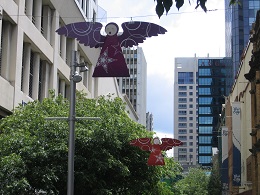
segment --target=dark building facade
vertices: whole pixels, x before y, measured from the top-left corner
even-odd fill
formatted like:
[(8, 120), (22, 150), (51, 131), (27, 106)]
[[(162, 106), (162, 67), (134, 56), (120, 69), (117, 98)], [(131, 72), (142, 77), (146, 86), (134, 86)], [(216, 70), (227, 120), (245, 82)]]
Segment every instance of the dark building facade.
[(232, 75), (232, 59), (228, 58), (204, 59), (198, 59), (198, 163), (204, 167), (211, 166), (212, 162), (212, 147), (218, 147), (218, 138), (217, 140), (218, 132), (217, 127), (219, 118), (219, 114), (221, 114), (222, 104), (225, 104), (225, 98), (229, 93), (233, 82)]
[(234, 79), (236, 75), (240, 64), (240, 58), (248, 42), (251, 28), (252, 28), (252, 24), (255, 20), (257, 11), (258, 10), (260, 9), (260, 1), (258, 0), (251, 0), (239, 1), (239, 4), (237, 4), (233, 6), (229, 6), (230, 0), (225, 0), (225, 31), (226, 53), (226, 57), (231, 57), (233, 62), (233, 77)]

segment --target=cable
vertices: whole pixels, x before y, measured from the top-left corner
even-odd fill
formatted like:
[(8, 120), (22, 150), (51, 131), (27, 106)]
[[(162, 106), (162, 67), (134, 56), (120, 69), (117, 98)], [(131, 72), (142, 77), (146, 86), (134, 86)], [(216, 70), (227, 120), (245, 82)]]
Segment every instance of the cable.
[[(130, 16), (122, 17), (118, 16), (114, 16), (106, 17), (108, 19), (112, 19), (127, 18), (131, 19), (136, 18), (153, 17), (158, 17), (158, 15), (154, 14), (150, 14), (152, 15), (144, 15)], [(177, 15), (184, 14), (201, 13), (206, 13), (203, 11), (193, 11), (189, 12), (185, 12), (171, 13), (163, 14), (163, 16)], [(12, 14), (8, 16), (25, 16), (42, 17), (40, 18), (49, 17), (47, 16), (41, 16), (25, 15), (27, 14), (21, 15), (16, 15)], [(207, 10), (208, 12), (219, 11), (223, 11), (228, 9), (212, 9), (211, 10)], [(75, 17), (77, 16), (73, 17), (69, 16), (68, 17), (65, 16), (61, 18), (83, 18), (81, 17)], [(94, 18), (97, 20), (101, 20), (105, 18), (103, 17), (99, 18)], [(89, 21), (93, 21), (93, 18), (89, 18)], [(9, 14), (4, 14), (7, 15)], [(58, 15), (57, 17), (59, 17)]]

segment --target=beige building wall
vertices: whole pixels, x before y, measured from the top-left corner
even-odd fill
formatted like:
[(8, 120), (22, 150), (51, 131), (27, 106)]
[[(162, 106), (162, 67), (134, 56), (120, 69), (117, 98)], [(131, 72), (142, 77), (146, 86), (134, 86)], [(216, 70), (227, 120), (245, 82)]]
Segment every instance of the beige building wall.
[[(251, 153), (249, 150), (252, 146), (252, 139), (250, 135), (252, 130), (251, 109), (251, 96), (250, 92), (251, 88), (251, 85), (249, 81), (245, 79), (244, 74), (248, 73), (250, 68), (249, 63), (251, 58), (253, 45), (249, 43), (242, 58), (239, 71), (237, 75), (237, 79), (236, 79), (230, 94), (227, 100), (226, 109), (226, 125), (228, 128), (228, 136), (229, 164), (228, 170), (229, 174), (229, 191), (236, 193), (245, 191), (250, 190), (252, 186), (251, 184), (252, 182), (248, 175), (250, 175), (249, 172), (251, 172), (251, 165), (249, 162), (251, 157)], [(233, 167), (235, 166), (235, 162), (233, 162), (232, 143), (235, 138), (236, 133), (240, 133), (241, 136), (239, 141), (241, 145), (241, 187), (236, 187), (232, 185), (234, 177), (233, 172)], [(240, 124), (240, 132), (234, 132), (238, 130), (233, 128), (232, 127), (232, 103), (236, 103), (240, 103), (241, 112), (240, 119), (241, 117)], [(222, 138), (222, 142), (224, 141)]]
[[(105, 95), (112, 92), (125, 101), (122, 95), (118, 92), (117, 85), (114, 78), (92, 78), (92, 74), (101, 49), (90, 48), (78, 43), (75, 39), (71, 39), (64, 36), (58, 35), (55, 31), (63, 25), (75, 22), (90, 21), (94, 21), (97, 13), (98, 1), (90, 0), (0, 0), (0, 13), (2, 13), (0, 23), (0, 35), (1, 39), (0, 44), (1, 51), (0, 56), (0, 115), (3, 117), (10, 113), (18, 104), (48, 97), (48, 91), (53, 88), (57, 94), (60, 93), (65, 97), (69, 97), (70, 87), (70, 66), (72, 63), (72, 52), (77, 50), (77, 63), (85, 62), (90, 70), (81, 74), (83, 78), (81, 82), (77, 83), (77, 89), (85, 92), (89, 98), (95, 98), (100, 95)], [(136, 114), (132, 112), (132, 117)], [(134, 121), (137, 118), (133, 117)]]

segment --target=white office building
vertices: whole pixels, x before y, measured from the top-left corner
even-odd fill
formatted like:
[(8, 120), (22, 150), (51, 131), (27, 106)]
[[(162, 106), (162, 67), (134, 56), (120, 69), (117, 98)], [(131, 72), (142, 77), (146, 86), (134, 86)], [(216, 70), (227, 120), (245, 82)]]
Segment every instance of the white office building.
[[(94, 21), (97, 15), (98, 5), (96, 0), (0, 0), (0, 38), (1, 36), (0, 46), (0, 118), (12, 113), (10, 112), (20, 103), (36, 100), (41, 100), (48, 96), (48, 91), (53, 88), (57, 94), (60, 93), (65, 97), (69, 97), (70, 90), (70, 68), (73, 50), (77, 52), (77, 63), (86, 63), (89, 71), (80, 73), (83, 78), (81, 82), (77, 83), (77, 89), (85, 92), (89, 98), (95, 98), (100, 95), (105, 95), (110, 93), (117, 97), (121, 97), (130, 106), (129, 99), (121, 94), (118, 87), (116, 78), (93, 78), (92, 74), (100, 52), (100, 48), (95, 49), (84, 46), (74, 39), (58, 35), (55, 31), (62, 26), (73, 22)], [(137, 121), (136, 112), (128, 106), (129, 115), (133, 120)]]
[(128, 68), (129, 69), (130, 77), (123, 77), (117, 78), (118, 83), (119, 87), (121, 93), (126, 95), (129, 99), (134, 109), (137, 113), (138, 117), (138, 123), (142, 124), (142, 125), (146, 126), (146, 121), (147, 87), (147, 65), (143, 51), (141, 47), (135, 47), (131, 48), (123, 48), (124, 57), (125, 57)]
[(174, 138), (181, 140), (184, 145), (174, 148), (174, 159), (179, 162), (180, 162), (184, 169), (187, 169), (188, 167), (197, 165), (198, 160), (197, 133), (198, 118), (197, 107), (197, 81), (198, 61), (196, 57), (191, 57), (187, 58), (175, 58), (174, 79)]

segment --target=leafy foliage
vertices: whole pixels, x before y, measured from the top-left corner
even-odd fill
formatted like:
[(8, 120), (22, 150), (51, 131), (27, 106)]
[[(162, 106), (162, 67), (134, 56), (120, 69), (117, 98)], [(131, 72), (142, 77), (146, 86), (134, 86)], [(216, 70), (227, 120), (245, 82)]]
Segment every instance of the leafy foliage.
[(181, 175), (182, 169), (181, 165), (177, 162), (175, 162), (173, 158), (165, 158), (165, 166), (161, 167), (162, 183), (164, 189), (167, 189), (167, 195), (175, 194), (173, 192), (173, 186), (177, 180), (181, 179), (180, 178), (179, 176)]
[[(162, 167), (151, 166), (147, 166), (147, 159), (150, 154), (128, 144), (130, 140), (141, 137), (152, 137), (152, 133), (146, 131), (143, 126), (131, 120), (128, 116), (125, 110), (125, 106), (121, 99), (117, 98), (113, 99), (103, 96), (96, 99), (86, 99), (84, 94), (78, 92), (76, 103), (76, 116), (79, 117), (87, 116), (92, 117), (101, 117), (100, 121), (86, 120), (76, 121), (75, 136), (75, 194), (79, 195), (84, 194), (167, 194), (164, 188), (164, 184), (160, 181), (162, 174), (166, 172)], [(0, 194), (35, 194), (39, 193), (54, 194), (66, 194), (67, 174), (68, 146), (69, 125), (67, 121), (61, 120), (45, 120), (46, 117), (64, 117), (68, 116), (69, 110), (69, 101), (60, 96), (55, 97), (53, 92), (52, 97), (44, 99), (42, 103), (36, 101), (28, 103), (25, 107), (19, 106), (11, 116), (4, 118), (0, 122)]]
[[(155, 0), (153, 1), (157, 1), (156, 8), (156, 12), (159, 18), (163, 15), (163, 14), (165, 10), (166, 14), (168, 13), (171, 8), (173, 4), (173, 0)], [(197, 4), (195, 8), (201, 7), (206, 13), (207, 11), (207, 9), (206, 4), (207, 0), (197, 0)], [(177, 9), (179, 10), (184, 4), (184, 0), (175, 0), (176, 6)], [(239, 3), (239, 0), (230, 0), (230, 5), (235, 5), (233, 4)], [(188, 1), (190, 4), (190, 0), (185, 0)]]
[(174, 186), (174, 190), (175, 194), (182, 195), (201, 195), (201, 194), (205, 195), (209, 194), (208, 192), (208, 188), (209, 176), (207, 176), (206, 171), (202, 169), (198, 168), (190, 168), (188, 174), (184, 176), (184, 178), (178, 181)]
[(211, 174), (209, 179), (208, 188), (208, 193), (209, 191), (211, 195), (218, 195), (222, 193), (222, 189), (221, 178), (219, 171), (219, 167), (213, 164), (213, 166)]

